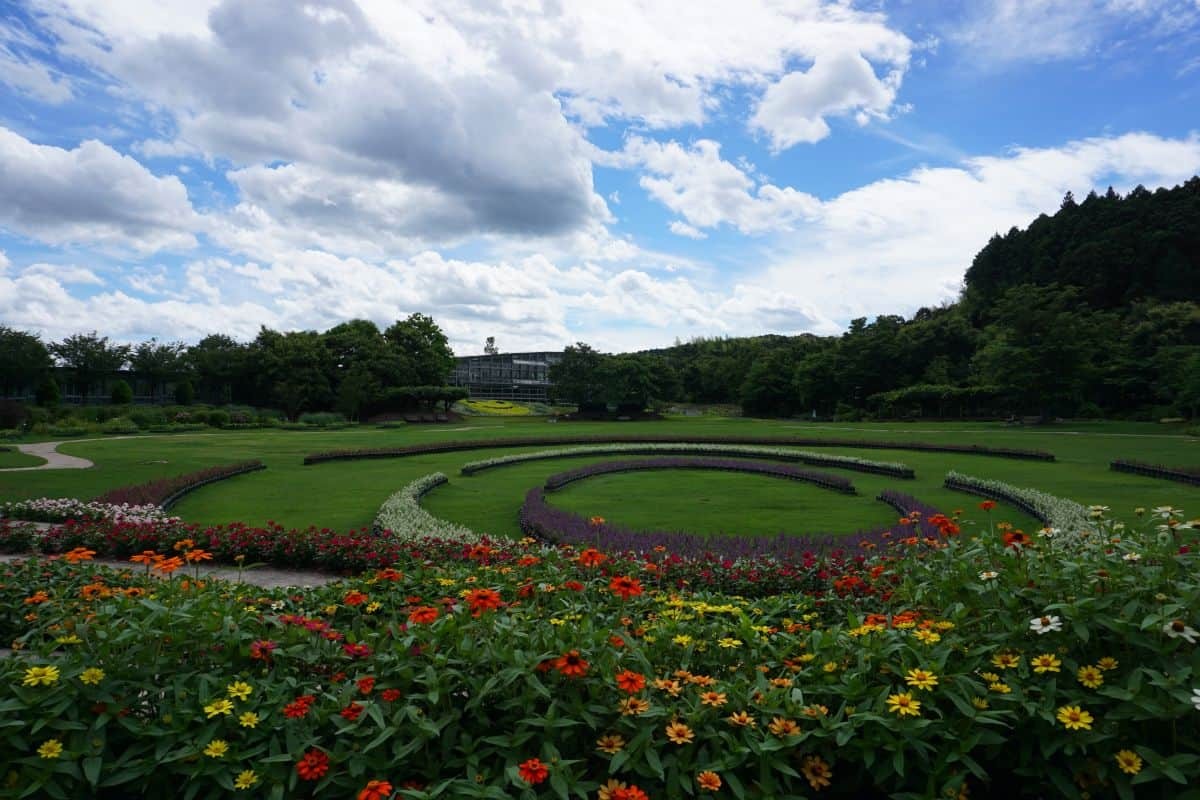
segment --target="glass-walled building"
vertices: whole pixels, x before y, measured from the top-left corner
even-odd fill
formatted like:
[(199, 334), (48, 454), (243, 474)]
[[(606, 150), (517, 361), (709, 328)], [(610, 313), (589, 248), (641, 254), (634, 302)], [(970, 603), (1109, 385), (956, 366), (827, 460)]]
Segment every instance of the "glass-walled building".
[(562, 359), (562, 352), (534, 352), (530, 353), (511, 353), (458, 357), (455, 369), (448, 380), (451, 385), (468, 388), (472, 398), (516, 401), (521, 402), (548, 402), (550, 389), (549, 368)]

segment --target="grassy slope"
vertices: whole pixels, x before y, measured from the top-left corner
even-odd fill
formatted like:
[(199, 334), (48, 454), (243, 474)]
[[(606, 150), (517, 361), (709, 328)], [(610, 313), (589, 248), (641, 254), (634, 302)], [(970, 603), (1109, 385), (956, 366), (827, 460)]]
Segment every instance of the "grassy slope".
[[(434, 471), (445, 471), (453, 480), (426, 498), (430, 512), (487, 531), (514, 534), (517, 511), (525, 490), (553, 472), (587, 463), (586, 459), (534, 462), (463, 478), (456, 475), (460, 464), (496, 453), (488, 450), (385, 460), (335, 463), (306, 467), (300, 463), (303, 454), (326, 449), (391, 446), (438, 440), (619, 433), (659, 433), (683, 435), (776, 435), (930, 441), (1046, 449), (1058, 455), (1058, 463), (1029, 462), (965, 455), (924, 454), (900, 451), (836, 449), (837, 453), (906, 462), (917, 471), (918, 480), (909, 482), (848, 472), (863, 497), (847, 500), (829, 492), (829, 508), (846, 509), (848, 529), (878, 519), (881, 506), (870, 499), (880, 488), (893, 485), (945, 510), (974, 507), (974, 499), (940, 488), (948, 468), (1038, 488), (1083, 502), (1106, 504), (1123, 513), (1137, 506), (1173, 504), (1200, 515), (1200, 491), (1179, 484), (1110, 472), (1107, 461), (1119, 457), (1174, 464), (1200, 464), (1200, 440), (1164, 433), (1164, 426), (1148, 424), (1086, 424), (1049, 428), (1011, 428), (998, 424), (822, 424), (718, 418), (623, 424), (611, 423), (549, 424), (540, 419), (476, 419), (460, 426), (409, 426), (385, 431), (372, 428), (324, 432), (254, 431), (172, 435), (118, 440), (96, 439), (64, 445), (63, 451), (96, 461), (94, 470), (0, 474), (0, 499), (48, 495), (91, 497), (111, 487), (249, 458), (262, 458), (269, 469), (204, 488), (177, 506), (177, 513), (203, 524), (239, 519), (259, 524), (271, 518), (288, 525), (314, 524), (344, 529), (369, 524), (379, 504), (393, 491), (415, 477)], [(640, 513), (667, 495), (680, 495), (678, 483), (630, 503), (630, 513)], [(762, 478), (764, 492), (801, 491), (792, 484)], [(1028, 527), (1030, 521), (1010, 512), (1003, 515)], [(731, 493), (726, 506), (733, 509), (738, 498)]]

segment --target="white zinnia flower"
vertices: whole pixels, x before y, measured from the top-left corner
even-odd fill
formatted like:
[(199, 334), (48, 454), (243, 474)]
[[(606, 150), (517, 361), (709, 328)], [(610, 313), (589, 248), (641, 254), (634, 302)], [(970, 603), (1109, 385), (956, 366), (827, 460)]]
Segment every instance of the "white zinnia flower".
[(1033, 618), (1030, 622), (1030, 629), (1041, 635), (1051, 632), (1062, 631), (1062, 622), (1059, 616), (1042, 616), (1044, 617)]
[(1153, 513), (1161, 516), (1164, 518), (1170, 518), (1174, 516), (1182, 516), (1182, 509), (1178, 509), (1170, 506), (1161, 506), (1153, 508)]
[(1038, 536), (1045, 538), (1051, 538), (1060, 532), (1059, 528), (1049, 527), (1044, 527), (1039, 531)]
[(1130, 562), (1136, 562), (1141, 559), (1141, 555), (1135, 552), (1126, 553), (1123, 557), (1123, 560)]
[(984, 571), (979, 573), (979, 579), (985, 581), (996, 579), (998, 577), (999, 573), (995, 571)]
[(1180, 619), (1176, 619), (1168, 622), (1163, 626), (1163, 631), (1169, 638), (1183, 638), (1190, 644), (1195, 644), (1200, 633), (1186, 624), (1184, 620)]
[(1200, 711), (1200, 688), (1195, 688), (1193, 691), (1193, 695), (1191, 699), (1193, 704), (1197, 711)]

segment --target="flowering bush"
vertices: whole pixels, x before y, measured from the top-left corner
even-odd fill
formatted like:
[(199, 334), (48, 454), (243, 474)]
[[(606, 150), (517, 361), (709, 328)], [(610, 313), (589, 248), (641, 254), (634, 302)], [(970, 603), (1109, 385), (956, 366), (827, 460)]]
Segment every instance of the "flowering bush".
[(140, 484), (113, 489), (97, 498), (97, 502), (110, 505), (155, 506), (169, 508), (190, 492), (209, 484), (249, 472), (265, 469), (265, 465), (258, 459), (213, 467), (168, 478), (158, 479)]
[(598, 551), (511, 545), (511, 558), (436, 560), (421, 552), (352, 580), (301, 593), (92, 568), (87, 551), (8, 565), (0, 571), (0, 631), (17, 649), (0, 663), (0, 708), (5, 709), (5, 790), (35, 796), (239, 797), (584, 797), (588, 798), (969, 796), (1184, 797), (1200, 778), (1200, 663), (1196, 534), (1172, 508), (1123, 531), (1099, 517), (1078, 533), (1008, 547), (996, 530), (965, 526), (927, 541), (894, 540), (863, 562), (865, 573), (891, 590), (865, 596), (844, 584), (747, 600), (726, 594), (664, 588), (656, 574)]
[(1072, 531), (1085, 527), (1092, 514), (1092, 510), (1074, 501), (1057, 497), (1035, 489), (1016, 487), (1000, 481), (979, 478), (952, 471), (946, 475), (945, 487), (1009, 503), (1019, 508), (1047, 525), (1061, 530)]
[(978, 445), (957, 445), (938, 443), (827, 438), (779, 437), (682, 437), (667, 435), (610, 435), (606, 436), (515, 437), (491, 439), (431, 442), (400, 447), (326, 451), (305, 456), (304, 464), (309, 465), (329, 461), (403, 457), (413, 455), (465, 451), (483, 449), (548, 445), (552, 446), (632, 444), (747, 445), (791, 447), (842, 447), (982, 455), (1030, 460), (1054, 461), (1054, 455), (1048, 452), (1011, 448), (1000, 448)]
[(501, 400), (463, 400), (458, 404), (471, 413), (488, 416), (529, 416), (534, 412), (527, 406)]
[(549, 476), (544, 482), (545, 491), (554, 491), (573, 482), (599, 475), (634, 471), (668, 469), (700, 469), (750, 473), (811, 483), (820, 487), (848, 494), (856, 494), (853, 484), (844, 477), (799, 469), (792, 466), (768, 462), (723, 458), (666, 457), (640, 460), (601, 462)]
[(623, 444), (583, 446), (531, 452), (522, 452), (466, 463), (461, 469), (461, 474), (470, 475), (489, 469), (536, 460), (599, 455), (686, 455), (747, 456), (787, 461), (793, 460), (812, 465), (827, 466), (904, 478), (915, 478), (913, 470), (904, 464), (871, 460), (783, 448), (722, 444)]
[(373, 525), (375, 531), (388, 531), (395, 538), (402, 541), (414, 541), (430, 536), (441, 539), (473, 543), (480, 541), (481, 535), (466, 527), (436, 518), (420, 506), (421, 499), (427, 492), (447, 482), (447, 477), (441, 473), (434, 473), (417, 479), (389, 497), (380, 508)]

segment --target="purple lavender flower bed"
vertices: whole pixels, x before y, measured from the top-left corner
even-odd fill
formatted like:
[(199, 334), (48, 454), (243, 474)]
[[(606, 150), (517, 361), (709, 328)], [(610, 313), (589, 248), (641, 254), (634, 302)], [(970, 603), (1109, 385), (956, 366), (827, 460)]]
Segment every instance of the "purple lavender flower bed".
[(756, 559), (769, 558), (785, 563), (801, 563), (821, 554), (839, 558), (886, 546), (889, 541), (915, 536), (937, 538), (940, 534), (938, 526), (927, 521), (939, 513), (936, 509), (908, 495), (887, 489), (877, 498), (913, 520), (911, 524), (900, 524), (843, 534), (825, 533), (782, 533), (772, 536), (709, 536), (683, 531), (639, 531), (606, 522), (595, 524), (583, 516), (551, 506), (545, 500), (545, 490), (538, 486), (528, 492), (518, 516), (523, 534), (558, 544), (571, 544), (580, 548), (592, 547), (611, 553), (649, 553), (662, 546), (674, 556), (684, 558)]
[(548, 476), (543, 487), (548, 492), (555, 491), (572, 482), (604, 474), (648, 470), (679, 469), (698, 469), (750, 473), (811, 483), (820, 487), (853, 495), (857, 492), (849, 480), (841, 476), (801, 469), (791, 465), (769, 462), (729, 458), (661, 457), (638, 460), (621, 460), (596, 463)]

